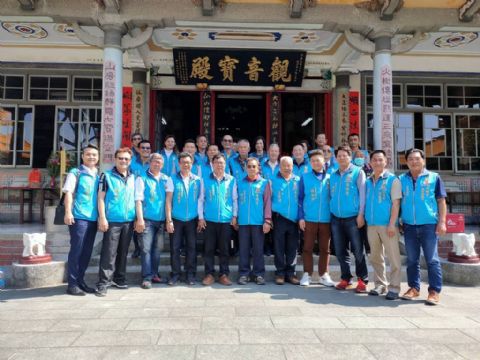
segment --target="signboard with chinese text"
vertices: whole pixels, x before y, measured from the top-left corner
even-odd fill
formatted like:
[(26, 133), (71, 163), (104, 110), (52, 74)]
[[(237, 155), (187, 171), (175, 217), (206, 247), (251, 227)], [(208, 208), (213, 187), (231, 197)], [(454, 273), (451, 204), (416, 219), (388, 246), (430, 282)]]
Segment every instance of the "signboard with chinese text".
[(292, 87), (301, 87), (303, 78), (306, 52), (302, 51), (267, 51), (263, 50), (207, 49), (175, 48), (173, 52), (174, 56), (174, 72), (177, 85), (194, 85), (200, 83), (204, 83), (212, 85), (270, 86), (281, 84)]
[(349, 133), (354, 133), (359, 134), (360, 132), (359, 119), (360, 121), (359, 112), (359, 92), (357, 91), (350, 91), (349, 94)]
[(138, 133), (143, 134), (143, 126), (144, 104), (144, 89), (143, 85), (134, 85), (133, 90), (133, 116), (132, 129), (133, 133)]
[(131, 147), (132, 122), (132, 87), (123, 87), (122, 100), (122, 146)]
[(281, 132), (280, 134), (281, 114), (281, 101), (280, 94), (276, 93), (271, 93), (270, 114), (270, 143), (275, 143), (280, 144), (280, 140)]
[(102, 154), (102, 163), (107, 164), (112, 164), (114, 161), (115, 146), (114, 142), (115, 122), (115, 99), (116, 63), (110, 60), (105, 60), (103, 68), (103, 90), (102, 117), (103, 115), (102, 124), (101, 149), (100, 153)]
[(337, 133), (338, 139), (338, 143), (341, 144), (347, 143), (348, 136), (350, 132), (350, 128), (349, 123), (350, 123), (349, 104), (349, 92), (347, 88), (338, 89), (338, 118), (339, 120)]
[(381, 149), (384, 150), (387, 156), (388, 163), (387, 168), (394, 168), (393, 159), (394, 155), (393, 150), (394, 139), (393, 134), (393, 117), (392, 94), (392, 71), (390, 65), (383, 65), (381, 68), (381, 115), (382, 113), (381, 124), (382, 133), (381, 138)]
[(214, 139), (212, 137), (213, 134), (212, 129), (214, 125), (214, 94), (209, 91), (201, 91), (201, 124), (200, 128), (201, 134), (206, 136), (207, 139), (212, 143)]

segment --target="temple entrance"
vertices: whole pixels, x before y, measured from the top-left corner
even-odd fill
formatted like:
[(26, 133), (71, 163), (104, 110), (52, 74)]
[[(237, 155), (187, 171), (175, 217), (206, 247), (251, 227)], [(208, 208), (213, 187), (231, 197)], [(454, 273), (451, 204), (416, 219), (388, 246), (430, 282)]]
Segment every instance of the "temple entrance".
[[(215, 134), (215, 142), (220, 145), (222, 137), (226, 134), (231, 134), (235, 140), (245, 138), (252, 144), (257, 136), (261, 136), (266, 137), (266, 104), (265, 95), (256, 93), (250, 94), (221, 93), (216, 96)], [(252, 145), (251, 151), (254, 150)]]

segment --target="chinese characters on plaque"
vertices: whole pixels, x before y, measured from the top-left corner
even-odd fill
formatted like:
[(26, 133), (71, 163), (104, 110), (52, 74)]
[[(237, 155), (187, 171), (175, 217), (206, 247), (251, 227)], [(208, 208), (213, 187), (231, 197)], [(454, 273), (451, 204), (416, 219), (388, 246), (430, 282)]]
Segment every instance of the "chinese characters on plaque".
[(132, 122), (132, 87), (123, 87), (122, 100), (122, 146), (131, 147)]
[(228, 49), (222, 50), (178, 48), (173, 50), (176, 85), (194, 85), (198, 83), (204, 83), (214, 85), (229, 85), (272, 86), (282, 84), (286, 86), (301, 87), (303, 77), (306, 53), (301, 51), (276, 51), (254, 50), (236, 50)]
[(143, 112), (144, 96), (144, 92), (143, 88), (135, 87), (133, 89), (134, 92), (133, 97), (134, 108), (133, 111), (133, 123), (132, 125), (134, 133), (143, 133), (142, 129), (143, 125)]
[(357, 91), (350, 91), (349, 94), (349, 133), (354, 133), (359, 134), (360, 132), (359, 119), (360, 119), (359, 108), (359, 92)]
[(270, 113), (271, 117), (270, 130), (270, 143), (280, 143), (280, 126), (281, 108), (280, 95), (277, 93), (273, 93), (271, 96)]
[(203, 91), (201, 94), (202, 126), (201, 133), (206, 136), (206, 137), (210, 141), (211, 127), (213, 121), (212, 116), (213, 118), (212, 107), (212, 95), (210, 91)]
[(339, 136), (341, 144), (347, 143), (348, 137), (349, 132), (350, 134), (350, 124), (349, 103), (350, 99), (349, 98), (349, 93), (348, 89), (341, 89), (339, 96), (339, 105), (338, 109), (339, 113)]
[(393, 119), (392, 96), (392, 75), (391, 68), (388, 64), (381, 67), (381, 111), (382, 115), (381, 122), (382, 133), (381, 140), (381, 147), (385, 152), (387, 156), (389, 169), (393, 167), (393, 145), (394, 141), (393, 134)]
[(102, 135), (101, 139), (102, 145), (101, 153), (103, 163), (114, 163), (114, 157), (115, 147), (114, 142), (115, 120), (115, 85), (116, 77), (115, 73), (116, 69), (116, 64), (112, 61), (108, 60), (104, 62), (103, 73), (103, 102), (102, 106), (103, 108), (102, 115), (103, 113)]

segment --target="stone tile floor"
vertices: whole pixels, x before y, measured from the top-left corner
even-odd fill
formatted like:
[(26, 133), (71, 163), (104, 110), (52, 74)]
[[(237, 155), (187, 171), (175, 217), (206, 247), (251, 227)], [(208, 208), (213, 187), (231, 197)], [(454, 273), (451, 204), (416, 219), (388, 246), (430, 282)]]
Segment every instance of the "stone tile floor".
[[(441, 298), (442, 304), (434, 307), (424, 305), (423, 301), (387, 301), (382, 297), (355, 294), (351, 291), (342, 292), (319, 286), (304, 288), (289, 285), (279, 286), (271, 284), (261, 287), (252, 284), (247, 286), (220, 287), (182, 286), (170, 288), (160, 284), (150, 290), (144, 290), (135, 285), (126, 290), (109, 289), (107, 297), (101, 298), (90, 295), (83, 297), (72, 297), (65, 294), (65, 286), (28, 290), (5, 290), (0, 293), (0, 359), (163, 359), (173, 360), (178, 359), (273, 359), (277, 360), (318, 359), (480, 359), (480, 288), (445, 286)], [(426, 285), (422, 290), (422, 300), (426, 295)]]

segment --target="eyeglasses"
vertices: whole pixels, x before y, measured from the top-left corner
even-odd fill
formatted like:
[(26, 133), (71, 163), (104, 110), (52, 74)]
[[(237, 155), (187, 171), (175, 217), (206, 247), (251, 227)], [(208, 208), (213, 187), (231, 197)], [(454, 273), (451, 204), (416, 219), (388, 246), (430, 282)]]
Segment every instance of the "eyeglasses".
[(247, 168), (255, 168), (258, 166), (256, 165), (247, 165)]
[(144, 150), (149, 150), (152, 148), (150, 147), (145, 147), (141, 146), (140, 148)]
[(130, 158), (128, 157), (117, 157), (118, 160), (125, 161), (130, 161)]
[(223, 142), (233, 142), (233, 140), (231, 139), (224, 139)]

